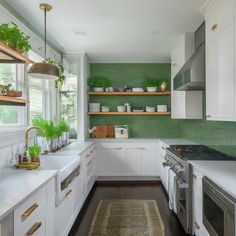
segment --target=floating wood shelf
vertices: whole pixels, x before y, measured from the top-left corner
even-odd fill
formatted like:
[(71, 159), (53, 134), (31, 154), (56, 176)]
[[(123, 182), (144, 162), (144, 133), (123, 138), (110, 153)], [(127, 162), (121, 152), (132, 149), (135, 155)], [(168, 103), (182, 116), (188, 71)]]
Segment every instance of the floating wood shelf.
[(171, 114), (171, 112), (88, 112), (88, 115), (155, 115), (166, 116), (170, 116)]
[(0, 96), (0, 105), (5, 105), (20, 106), (25, 106), (28, 102), (29, 101), (21, 98), (20, 98), (5, 96)]
[(34, 62), (26, 56), (20, 53), (4, 44), (5, 43), (0, 42), (0, 63), (22, 63), (33, 64)]
[(164, 96), (171, 95), (171, 92), (169, 91), (165, 91), (167, 92), (89, 92), (89, 95), (94, 96)]

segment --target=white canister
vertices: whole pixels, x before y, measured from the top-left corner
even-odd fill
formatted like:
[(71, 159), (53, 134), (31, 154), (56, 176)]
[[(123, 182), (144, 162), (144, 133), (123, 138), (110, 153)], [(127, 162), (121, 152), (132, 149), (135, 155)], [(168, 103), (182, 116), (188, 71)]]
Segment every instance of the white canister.
[(89, 103), (89, 112), (100, 112), (100, 103)]
[[(130, 112), (131, 111), (131, 108), (130, 103), (124, 103), (125, 109), (126, 112)], [(129, 109), (130, 111), (128, 111)]]
[(157, 112), (167, 112), (167, 105), (157, 105)]
[(123, 106), (117, 106), (117, 111), (120, 112), (125, 112), (125, 106), (121, 105)]

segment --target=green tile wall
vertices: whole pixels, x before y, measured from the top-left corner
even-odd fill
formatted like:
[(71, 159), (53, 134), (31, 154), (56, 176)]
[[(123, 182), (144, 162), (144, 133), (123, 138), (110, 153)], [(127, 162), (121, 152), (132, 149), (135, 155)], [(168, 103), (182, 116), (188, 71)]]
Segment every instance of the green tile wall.
[[(178, 121), (171, 120), (169, 116), (165, 117), (157, 116), (107, 116), (90, 116), (90, 124), (92, 128), (95, 125), (106, 125), (125, 124), (129, 125), (130, 133), (130, 137), (160, 137), (164, 138), (173, 137), (178, 137), (179, 131)], [(91, 75), (104, 75), (109, 77), (114, 87), (120, 87), (129, 86), (133, 87), (138, 86), (143, 86), (144, 79), (148, 76), (152, 78), (162, 79), (164, 78), (170, 81), (170, 64), (91, 64)], [(121, 105), (128, 101), (132, 105), (140, 106), (151, 105), (166, 104), (170, 111), (170, 103), (171, 101), (170, 96), (157, 96), (153, 97), (137, 96), (117, 96), (111, 97), (99, 96), (90, 97), (90, 102), (98, 102), (104, 105), (109, 105), (112, 111), (116, 111), (116, 106)]]
[[(90, 116), (91, 127), (95, 125), (126, 124), (130, 126), (130, 135), (133, 137), (149, 137), (172, 138), (180, 137), (189, 139), (201, 143), (211, 145), (236, 145), (236, 122), (215, 122), (203, 120), (171, 120), (170, 117), (150, 116)], [(170, 80), (170, 64), (91, 64), (91, 75), (106, 75), (112, 80), (113, 86), (117, 87), (126, 85), (129, 86), (141, 86), (146, 76), (158, 78), (165, 78)], [(136, 105), (148, 105), (167, 104), (170, 110), (170, 96), (166, 97), (116, 97), (92, 97), (91, 100), (93, 102), (97, 101), (110, 106), (115, 110), (116, 105), (126, 102)]]

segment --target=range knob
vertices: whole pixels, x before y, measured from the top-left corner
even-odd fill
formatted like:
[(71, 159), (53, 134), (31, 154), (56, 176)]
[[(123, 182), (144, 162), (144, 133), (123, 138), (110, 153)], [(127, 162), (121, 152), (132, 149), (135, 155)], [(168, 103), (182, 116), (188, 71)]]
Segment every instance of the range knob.
[(184, 171), (183, 167), (177, 164), (176, 166), (175, 164), (174, 171), (177, 173), (179, 173)]

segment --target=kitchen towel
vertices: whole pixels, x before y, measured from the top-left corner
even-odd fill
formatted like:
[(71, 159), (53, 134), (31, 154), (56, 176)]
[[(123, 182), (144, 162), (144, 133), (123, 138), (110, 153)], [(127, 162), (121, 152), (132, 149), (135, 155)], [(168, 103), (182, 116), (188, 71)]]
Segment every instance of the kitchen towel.
[(175, 212), (176, 213), (177, 213), (176, 198), (176, 176), (175, 172), (171, 169), (169, 169), (168, 182), (168, 187), (169, 203), (169, 208)]
[(168, 191), (169, 185), (169, 173), (170, 167), (169, 166), (165, 166), (165, 170), (164, 168), (165, 172), (165, 178), (166, 176), (165, 180), (166, 180), (165, 186), (167, 191)]

